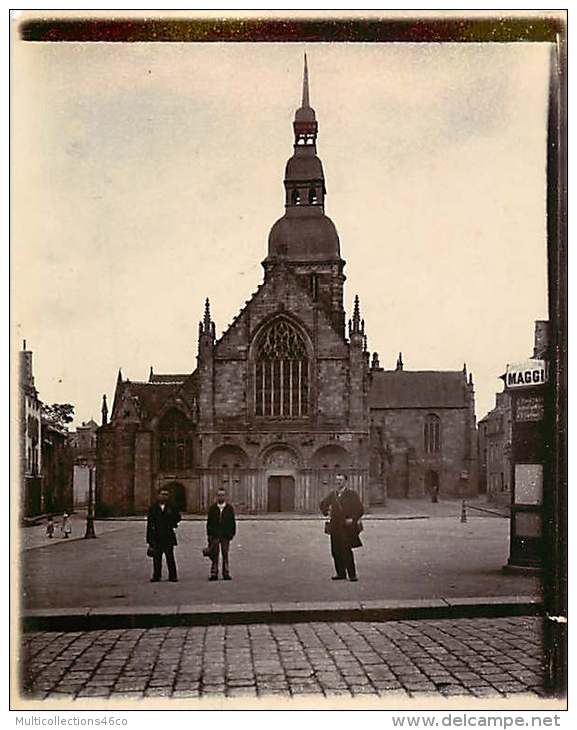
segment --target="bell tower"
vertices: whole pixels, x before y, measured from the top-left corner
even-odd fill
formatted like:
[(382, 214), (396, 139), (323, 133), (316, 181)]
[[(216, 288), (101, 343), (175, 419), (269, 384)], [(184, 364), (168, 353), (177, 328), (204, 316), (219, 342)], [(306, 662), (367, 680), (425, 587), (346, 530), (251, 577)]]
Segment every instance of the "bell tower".
[(269, 235), (267, 258), (263, 262), (266, 278), (271, 270), (282, 261), (291, 268), (318, 306), (324, 310), (333, 325), (345, 337), (345, 317), (343, 305), (344, 263), (340, 256), (340, 243), (335, 225), (325, 213), (326, 188), (323, 167), (317, 153), (318, 124), (315, 111), (310, 104), (309, 76), (307, 58), (305, 53), (301, 105), (296, 111), (293, 123), (294, 142), (293, 154), (286, 164), (284, 177), (285, 201), (285, 213), (273, 226)]

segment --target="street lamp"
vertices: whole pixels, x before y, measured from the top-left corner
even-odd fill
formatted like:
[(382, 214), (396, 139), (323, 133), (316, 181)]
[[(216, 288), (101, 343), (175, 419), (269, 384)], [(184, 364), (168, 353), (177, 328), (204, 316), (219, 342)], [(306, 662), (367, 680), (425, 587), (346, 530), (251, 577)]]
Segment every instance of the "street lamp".
[(84, 537), (85, 539), (90, 538), (96, 538), (94, 526), (94, 491), (95, 471), (95, 467), (89, 465), (89, 484), (88, 505), (86, 525), (86, 529)]

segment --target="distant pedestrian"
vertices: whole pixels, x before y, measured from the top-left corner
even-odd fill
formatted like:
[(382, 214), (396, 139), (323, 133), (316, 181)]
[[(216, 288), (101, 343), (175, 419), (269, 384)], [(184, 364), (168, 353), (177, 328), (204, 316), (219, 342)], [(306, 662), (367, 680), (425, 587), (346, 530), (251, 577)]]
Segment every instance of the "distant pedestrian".
[(320, 510), (326, 516), (330, 516), (328, 527), (331, 544), (331, 552), (334, 562), (336, 573), (331, 580), (346, 580), (348, 574), (350, 581), (358, 581), (352, 549), (362, 546), (359, 536), (362, 526), (360, 519), (364, 512), (363, 505), (359, 496), (355, 491), (347, 487), (347, 476), (339, 472), (335, 478), (336, 488), (320, 502)]
[(55, 528), (54, 521), (52, 517), (49, 517), (48, 520), (46, 528), (46, 534), (48, 538), (52, 539), (54, 535)]
[(236, 524), (234, 507), (227, 500), (226, 489), (220, 488), (217, 494), (217, 499), (208, 510), (207, 521), (207, 533), (209, 544), (209, 555), (212, 562), (209, 580), (214, 581), (218, 579), (219, 551), (222, 555), (222, 575), (224, 580), (231, 580), (229, 565), (229, 546), (236, 533)]
[(61, 533), (62, 537), (68, 539), (71, 533), (71, 527), (70, 518), (67, 512), (64, 512), (63, 515), (61, 529)]
[(169, 581), (174, 582), (178, 581), (176, 564), (174, 554), (174, 548), (177, 544), (176, 536), (174, 531), (181, 519), (181, 515), (169, 502), (169, 491), (161, 487), (158, 491), (156, 501), (149, 507), (147, 518), (147, 529), (146, 540), (153, 558), (153, 574), (150, 582), (157, 582), (161, 580), (162, 566), (162, 556), (165, 554), (168, 571)]

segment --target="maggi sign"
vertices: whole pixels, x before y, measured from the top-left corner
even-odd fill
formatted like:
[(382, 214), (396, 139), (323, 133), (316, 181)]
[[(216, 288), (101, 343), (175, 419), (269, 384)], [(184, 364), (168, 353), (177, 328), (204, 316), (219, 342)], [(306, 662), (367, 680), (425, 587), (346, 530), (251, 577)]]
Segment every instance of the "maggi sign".
[(508, 365), (505, 376), (506, 388), (513, 388), (530, 387), (542, 385), (546, 383), (548, 379), (548, 373), (547, 362), (544, 360), (530, 359), (524, 362)]

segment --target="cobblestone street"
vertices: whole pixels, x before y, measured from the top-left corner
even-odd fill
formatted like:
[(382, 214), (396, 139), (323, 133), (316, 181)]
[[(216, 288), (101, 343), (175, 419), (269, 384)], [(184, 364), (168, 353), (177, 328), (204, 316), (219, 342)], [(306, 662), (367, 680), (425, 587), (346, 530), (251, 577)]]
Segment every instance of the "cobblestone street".
[(195, 698), (205, 696), (238, 697), (320, 695), (367, 695), (417, 697), (426, 695), (484, 697), (506, 696), (522, 692), (542, 696), (542, 620), (538, 618), (517, 618), (399, 621), (380, 623), (320, 623), (152, 628), (65, 633), (40, 632), (23, 635), (22, 676), (25, 697), (38, 699), (66, 697), (83, 698)]

